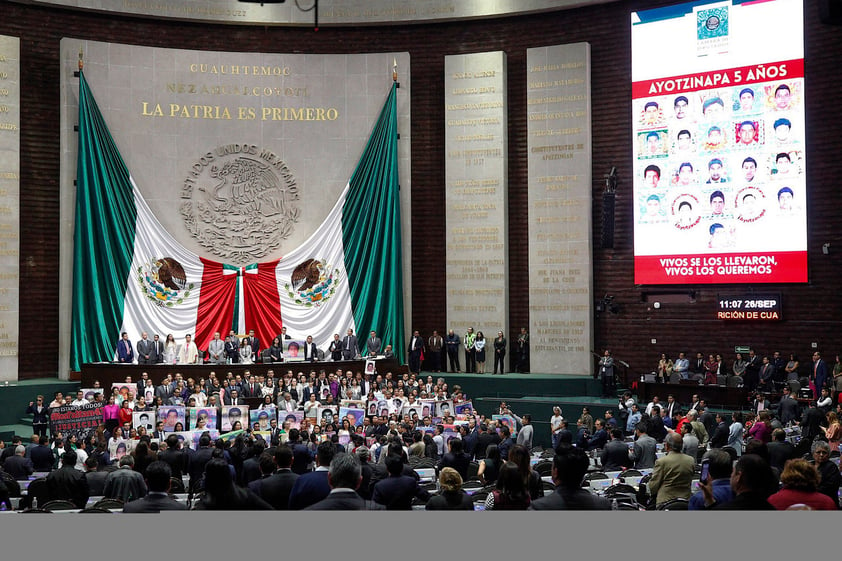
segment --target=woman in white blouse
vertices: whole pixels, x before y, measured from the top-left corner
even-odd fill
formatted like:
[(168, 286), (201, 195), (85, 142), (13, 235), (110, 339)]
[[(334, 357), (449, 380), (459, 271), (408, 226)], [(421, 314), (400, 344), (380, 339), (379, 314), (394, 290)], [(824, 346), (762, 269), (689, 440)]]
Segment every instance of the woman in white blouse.
[(252, 348), (247, 339), (245, 338), (241, 341), (239, 350), (240, 360), (240, 364), (253, 364), (252, 355)]

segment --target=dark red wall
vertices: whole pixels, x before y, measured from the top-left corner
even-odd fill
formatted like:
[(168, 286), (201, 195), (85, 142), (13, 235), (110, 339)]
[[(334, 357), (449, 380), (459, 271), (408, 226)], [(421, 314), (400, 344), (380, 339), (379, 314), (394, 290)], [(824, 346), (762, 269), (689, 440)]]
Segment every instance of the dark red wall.
[[(303, 29), (211, 25), (138, 19), (3, 3), (0, 33), (21, 37), (22, 72), (21, 191), (21, 281), (20, 376), (25, 378), (55, 375), (59, 336), (57, 284), (71, 280), (58, 278), (59, 189), (73, 186), (59, 186), (59, 40), (65, 37), (173, 48), (267, 52), (347, 53), (389, 51), (409, 51), (412, 65), (412, 207), (413, 324), (407, 330), (446, 329), (444, 186), (444, 56), (452, 54), (504, 50), (508, 56), (509, 164), (510, 324), (513, 331), (528, 323), (527, 180), (525, 81), (526, 48), (585, 41), (591, 43), (592, 69), (594, 216), (594, 294), (611, 294), (621, 313), (600, 315), (596, 322), (596, 348), (610, 347), (635, 369), (651, 370), (658, 352), (698, 351), (732, 354), (734, 344), (754, 344), (760, 353), (777, 349), (809, 356), (812, 341), (830, 353), (835, 353), (841, 308), (836, 299), (841, 274), (842, 235), (838, 234), (837, 156), (841, 147), (842, 114), (837, 107), (840, 84), (836, 64), (842, 51), (842, 28), (819, 24), (815, 2), (805, 2), (806, 71), (809, 189), (809, 284), (742, 287), (783, 292), (784, 322), (753, 325), (717, 321), (713, 305), (720, 287), (698, 286), (678, 287), (694, 291), (694, 301), (650, 309), (643, 296), (655, 289), (633, 285), (630, 102), (630, 12), (673, 2), (622, 2), (531, 16), (414, 26)], [(602, 176), (614, 165), (619, 173), (614, 249), (600, 249)], [(832, 243), (830, 255), (821, 254), (822, 243)]]

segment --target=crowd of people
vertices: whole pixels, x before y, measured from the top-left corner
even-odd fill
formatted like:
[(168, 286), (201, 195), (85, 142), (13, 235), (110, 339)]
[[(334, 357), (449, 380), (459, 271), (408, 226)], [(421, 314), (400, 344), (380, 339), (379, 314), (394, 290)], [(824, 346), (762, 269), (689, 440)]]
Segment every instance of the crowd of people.
[[(842, 478), (837, 460), (842, 433), (842, 404), (828, 400), (809, 401), (804, 408), (786, 385), (779, 399), (772, 404), (763, 392), (757, 392), (749, 411), (716, 412), (696, 393), (689, 404), (680, 404), (669, 394), (663, 402), (656, 396), (647, 404), (637, 403), (628, 391), (619, 398), (616, 418), (613, 410), (606, 411), (604, 420), (592, 421), (586, 407), (575, 430), (570, 430), (558, 411), (551, 419), (554, 443), (568, 443), (594, 453), (604, 471), (651, 469), (651, 478), (642, 493), (649, 507), (657, 508), (677, 499), (685, 501), (690, 510), (710, 508), (735, 509), (787, 509), (797, 504), (804, 509), (837, 509)], [(699, 478), (699, 461), (702, 465), (700, 490), (693, 494), (692, 481)], [(666, 453), (659, 459), (657, 451), (660, 444)]]
[(829, 366), (819, 350), (813, 352), (811, 361), (803, 362), (792, 352), (786, 360), (778, 350), (768, 355), (758, 355), (754, 349), (749, 349), (748, 354), (736, 353), (733, 361), (726, 362), (721, 354), (697, 352), (694, 359), (689, 358), (685, 352), (679, 352), (677, 358), (673, 359), (662, 353), (653, 372), (658, 382), (668, 382), (678, 380), (696, 380), (705, 385), (727, 383), (729, 378), (738, 377), (737, 383), (750, 391), (776, 392), (789, 382), (793, 381), (804, 382), (803, 387), (809, 387), (813, 393), (814, 399), (819, 399), (822, 389), (827, 388), (829, 394), (842, 392), (842, 358), (836, 354), (833, 366)]
[[(364, 341), (349, 328), (342, 338), (337, 332), (326, 348), (318, 348), (311, 335), (297, 341), (284, 328), (266, 347), (252, 330), (242, 339), (232, 330), (224, 337), (217, 331), (205, 349), (199, 349), (191, 334), (185, 335), (182, 343), (177, 342), (173, 334), (168, 334), (163, 342), (157, 333), (150, 338), (147, 332), (143, 332), (139, 340), (133, 344), (127, 332), (122, 333), (115, 350), (115, 361), (124, 364), (228, 364), (281, 363), (292, 359), (312, 362), (350, 360), (368, 357), (395, 358), (396, 352), (390, 344), (385, 345), (374, 329)], [(449, 370), (454, 373), (462, 372), (484, 374), (487, 368), (494, 374), (503, 374), (509, 369), (504, 362), (510, 346), (503, 332), (499, 330), (493, 339), (487, 338), (482, 331), (475, 331), (470, 326), (462, 337), (451, 328), (443, 338), (436, 329), (426, 339), (416, 330), (409, 339), (406, 356), (411, 372), (420, 373), (423, 359), (427, 370), (436, 373)], [(511, 346), (514, 354), (514, 369), (518, 372), (529, 372), (529, 337), (526, 328), (522, 328)], [(491, 369), (485, 365), (491, 361)]]
[[(419, 481), (413, 466), (453, 467), (462, 479), (467, 479), (469, 462), (486, 457), (486, 450), (494, 447), (483, 477), (492, 485), (503, 462), (524, 452), (527, 464), (533, 436), (530, 416), (517, 417), (507, 406), (503, 411), (516, 425), (503, 426), (501, 422), (475, 413), (458, 385), (450, 388), (443, 378), (423, 378), (410, 373), (400, 376), (346, 372), (299, 374), (297, 379), (291, 371), (276, 379), (270, 370), (265, 377), (228, 375), (220, 385), (214, 373), (206, 380), (183, 379), (182, 375), (168, 376), (155, 386), (145, 373), (135, 385), (129, 378), (105, 400), (105, 392), (77, 392), (76, 397), (57, 392), (51, 404), (41, 395), (28, 407), (44, 417), (33, 417), (33, 434), (30, 443), (17, 435), (8, 446), (0, 441), (0, 474), (6, 480), (27, 480), (34, 473), (46, 473), (51, 486), (49, 499), (65, 499), (83, 505), (89, 496), (103, 496), (128, 501), (144, 498), (151, 492), (166, 494), (169, 490), (149, 480), (147, 471), (155, 465), (153, 479), (162, 477), (159, 462), (164, 462), (173, 478), (189, 477), (188, 491), (203, 493), (203, 500), (195, 502), (195, 508), (216, 508), (221, 478), (206, 469), (214, 459), (224, 462), (233, 487), (225, 492), (241, 499), (248, 488), (285, 466), (298, 476), (325, 471), (336, 452), (352, 453), (358, 461), (370, 460), (375, 475), (367, 480), (362, 495), (385, 508), (404, 508), (404, 502), (392, 504), (394, 491), (375, 492), (376, 484), (397, 469), (389, 456), (398, 455), (401, 473)], [(213, 440), (211, 427), (197, 427), (199, 437), (195, 448), (180, 436), (180, 426), (167, 428), (160, 419), (151, 433), (133, 423), (133, 411), (153, 411), (166, 397), (164, 408), (180, 402), (212, 409), (222, 403), (237, 403), (237, 394), (263, 396), (266, 408), (306, 413), (294, 427), (282, 416), (273, 418), (266, 432), (257, 424), (250, 427), (233, 426), (230, 434)], [(51, 408), (88, 408), (91, 403), (101, 405), (103, 417), (97, 429), (80, 439), (76, 434), (46, 433)], [(361, 397), (388, 404), (387, 409), (364, 416), (356, 426), (347, 418), (306, 415), (308, 405), (324, 394), (326, 403), (357, 402)], [(306, 508), (319, 493), (305, 487), (292, 503), (271, 502), (274, 508)], [(428, 398), (440, 406), (428, 411), (419, 405)], [(249, 499), (243, 504), (256, 509), (263, 503)], [(294, 465), (286, 466), (286, 453), (294, 455)], [(147, 402), (145, 391), (152, 392), (154, 403)], [(52, 481), (57, 477), (68, 484), (55, 486)], [(120, 478), (112, 485), (108, 479)], [(67, 469), (75, 470), (72, 479)]]
[[(553, 449), (551, 477), (556, 491), (544, 493), (545, 486), (531, 465), (534, 431), (531, 415), (517, 416), (504, 401), (491, 417), (457, 405), (471, 403), (458, 386), (449, 387), (444, 378), (353, 372), (288, 372), (276, 378), (270, 369), (265, 377), (226, 375), (221, 383), (213, 373), (207, 380), (168, 376), (155, 385), (145, 374), (136, 384), (129, 379), (120, 387), (132, 386), (137, 392), (114, 389), (106, 402), (104, 393), (57, 396), (48, 406), (41, 395), (28, 408), (35, 413), (30, 443), (17, 436), (8, 446), (0, 442), (1, 497), (36, 472), (46, 472), (50, 499), (68, 499), (81, 506), (92, 495), (125, 500), (127, 512), (186, 506), (169, 498), (170, 482), (186, 477), (193, 509), (411, 509), (413, 504), (426, 504), (428, 509), (474, 509), (476, 501), (466, 495), (461, 485), (473, 478), (486, 489), (484, 509), (610, 509), (611, 502), (582, 488), (583, 478), (594, 462), (602, 471), (651, 470), (642, 499), (653, 509), (678, 499), (688, 501), (688, 508), (823, 508), (836, 507), (842, 475), (831, 457), (839, 454), (842, 406), (831, 399), (810, 401), (805, 408), (785, 385), (778, 400), (758, 390), (749, 411), (714, 412), (698, 393), (687, 403), (678, 403), (672, 395), (638, 404), (629, 391), (618, 398), (617, 407), (594, 419), (587, 406), (576, 416), (575, 429), (556, 406), (549, 420)], [(151, 434), (133, 424), (131, 412), (183, 403), (209, 408), (237, 402), (239, 394), (262, 398), (267, 410), (308, 412), (307, 404), (323, 399), (327, 405), (364, 401), (387, 404), (385, 409), (368, 411), (357, 425), (349, 418), (299, 415), (294, 427), (283, 414), (274, 417), (266, 431), (259, 424), (240, 426), (220, 438), (203, 425), (194, 446), (159, 420)], [(102, 424), (86, 437), (45, 433), (51, 407), (85, 407), (91, 398), (104, 406)], [(436, 468), (438, 490), (421, 484), (417, 469)], [(702, 462), (707, 473), (695, 495), (691, 486)], [(424, 410), (420, 404), (430, 401), (448, 406)]]

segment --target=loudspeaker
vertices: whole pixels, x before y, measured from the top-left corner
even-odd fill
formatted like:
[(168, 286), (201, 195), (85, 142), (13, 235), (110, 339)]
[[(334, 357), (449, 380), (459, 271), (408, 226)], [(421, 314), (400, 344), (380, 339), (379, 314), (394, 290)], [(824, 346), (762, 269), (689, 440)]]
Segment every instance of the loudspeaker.
[(602, 211), (602, 221), (601, 244), (602, 248), (613, 248), (614, 244), (614, 225), (615, 203), (615, 192), (603, 192)]
[(830, 25), (842, 25), (842, 0), (819, 0), (818, 4), (820, 21), (825, 24)]

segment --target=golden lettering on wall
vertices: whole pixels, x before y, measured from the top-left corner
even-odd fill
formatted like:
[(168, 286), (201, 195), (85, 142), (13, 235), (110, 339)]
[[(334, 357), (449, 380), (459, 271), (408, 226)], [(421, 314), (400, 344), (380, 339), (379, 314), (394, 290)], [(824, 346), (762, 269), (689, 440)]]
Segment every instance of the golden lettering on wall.
[(284, 87), (278, 86), (274, 87), (264, 86), (240, 86), (212, 85), (174, 82), (167, 84), (166, 89), (167, 93), (180, 94), (203, 95), (219, 95), (265, 97), (309, 97), (310, 94), (307, 87)]
[(288, 76), (292, 73), (289, 67), (279, 66), (239, 65), (220, 65), (200, 63), (194, 63), (189, 65), (190, 73), (203, 73), (223, 75), (239, 75), (262, 76)]
[(339, 112), (337, 108), (311, 107), (300, 108), (290, 107), (264, 107), (259, 109), (251, 107), (238, 107), (233, 110), (226, 106), (215, 105), (181, 104), (170, 103), (164, 104), (141, 101), (141, 116), (148, 117), (177, 118), (181, 119), (240, 120), (284, 121), (336, 121), (339, 117)]

